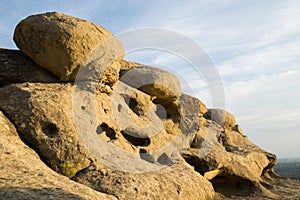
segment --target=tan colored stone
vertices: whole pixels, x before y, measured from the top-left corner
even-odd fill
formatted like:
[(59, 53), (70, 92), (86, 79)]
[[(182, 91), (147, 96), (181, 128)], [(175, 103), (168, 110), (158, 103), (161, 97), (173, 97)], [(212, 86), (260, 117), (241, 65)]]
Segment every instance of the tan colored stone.
[(227, 129), (232, 129), (236, 124), (236, 120), (234, 116), (230, 113), (224, 110), (220, 109), (208, 109), (208, 110), (204, 115), (205, 118), (210, 120), (214, 121), (222, 127), (226, 128)]
[(130, 69), (142, 66), (143, 66), (145, 65), (136, 62), (124, 60), (120, 61), (121, 66), (120, 71), (120, 73), (122, 73)]
[(160, 170), (146, 173), (124, 173), (117, 171), (98, 169), (96, 167), (92, 167), (78, 173), (73, 179), (78, 182), (96, 189), (97, 190), (112, 194), (119, 199), (126, 199), (149, 200), (156, 199), (160, 200), (167, 199), (180, 199), (203, 200), (214, 199), (214, 191), (210, 183), (199, 174), (193, 170), (194, 169), (180, 160), (172, 165), (164, 167)]
[(73, 119), (72, 106), (72, 94), (73, 88), (71, 84), (51, 84), (29, 83), (22, 84), (11, 85), (0, 88), (0, 96), (6, 96), (6, 98), (0, 98), (0, 107), (14, 123), (22, 139), (36, 150), (45, 163), (49, 165), (54, 170), (70, 177), (74, 176), (76, 172), (89, 166), (93, 158), (86, 150), (80, 142), (76, 130)]
[(243, 135), (245, 135), (240, 125), (236, 124), (232, 129), (232, 130), (237, 132)]
[(175, 101), (180, 95), (180, 84), (178, 78), (172, 74), (163, 70), (154, 67), (146, 66), (142, 66), (133, 68), (124, 72), (121, 75), (120, 81), (136, 89), (138, 89), (148, 94), (157, 98), (158, 99), (162, 99), (168, 101)]
[[(111, 85), (114, 83), (119, 72), (119, 66), (117, 67), (111, 64), (122, 59), (124, 52), (122, 45), (111, 33), (102, 27), (87, 21), (56, 12), (49, 12), (30, 16), (20, 22), (17, 26), (14, 33), (14, 40), (17, 46), (26, 54), (30, 57), (38, 64), (58, 76), (64, 81), (74, 81), (80, 67), (84, 66), (90, 74), (89, 78), (98, 79), (98, 78)], [(106, 72), (106, 74), (103, 78), (101, 74)], [(83, 74), (80, 78), (86, 78)]]
[(32, 199), (36, 200), (59, 199), (79, 200), (83, 199), (92, 200), (97, 199), (101, 200), (108, 199), (112, 200), (117, 198), (113, 196), (98, 192), (86, 186), (74, 182), (68, 179), (67, 177), (60, 175), (52, 170), (43, 163), (35, 152), (23, 143), (19, 137), (17, 132), (12, 123), (0, 112), (0, 158), (1, 162), (0, 173), (0, 199)]
[(205, 179), (210, 180), (214, 178), (218, 175), (222, 173), (222, 170), (221, 169), (218, 169), (210, 171), (204, 173), (204, 178), (207, 178)]
[(234, 183), (238, 183), (242, 184), (249, 185), (249, 192), (251, 189), (256, 189), (260, 187), (260, 182), (263, 178), (265, 173), (273, 169), (272, 168), (276, 162), (276, 156), (263, 150), (249, 141), (248, 139), (237, 132), (221, 128), (214, 122), (210, 121), (206, 121), (205, 126), (199, 130), (189, 150), (185, 152), (183, 156), (187, 162), (194, 166), (197, 171), (212, 181), (215, 187), (221, 187), (220, 184), (229, 185)]

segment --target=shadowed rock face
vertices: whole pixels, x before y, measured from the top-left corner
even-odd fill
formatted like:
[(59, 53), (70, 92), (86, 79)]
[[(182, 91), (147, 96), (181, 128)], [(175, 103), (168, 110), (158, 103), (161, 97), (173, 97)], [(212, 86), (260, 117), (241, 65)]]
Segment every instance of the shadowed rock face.
[(59, 82), (59, 78), (54, 75), (50, 72), (42, 68), (31, 60), (27, 55), (18, 50), (9, 50), (0, 48), (0, 87), (14, 83), (34, 82), (41, 83), (52, 83)]
[[(116, 38), (108, 31), (101, 27), (80, 19), (54, 12), (31, 16), (20, 22), (15, 31), (14, 39), (20, 49), (24, 52), (0, 49), (0, 156), (1, 160), (0, 175), (0, 199), (19, 198), (42, 199), (46, 197), (68, 199), (196, 199), (242, 199), (256, 197), (279, 199), (284, 197), (299, 198), (298, 182), (285, 181), (274, 174), (272, 168), (276, 163), (276, 156), (263, 150), (248, 140), (232, 114), (224, 110), (207, 108), (200, 100), (180, 92), (180, 84), (177, 78), (168, 72), (149, 66), (122, 60), (123, 48)], [(289, 188), (295, 195), (288, 195), (284, 187)], [(105, 43), (109, 38), (113, 38), (114, 43)], [(82, 69), (78, 69), (82, 63), (86, 64)], [(23, 144), (20, 138), (28, 145)], [(70, 181), (67, 177), (77, 182)]]

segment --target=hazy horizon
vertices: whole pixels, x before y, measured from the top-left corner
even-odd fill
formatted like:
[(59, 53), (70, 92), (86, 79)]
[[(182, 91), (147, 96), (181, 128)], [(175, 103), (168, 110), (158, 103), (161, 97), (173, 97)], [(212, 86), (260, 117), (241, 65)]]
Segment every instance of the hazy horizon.
[[(234, 115), (248, 137), (251, 141), (266, 150), (275, 153), (280, 158), (300, 158), (300, 136), (298, 129), (300, 122), (300, 95), (299, 91), (300, 85), (300, 11), (300, 1), (244, 1), (233, 0), (221, 1), (190, 1), (186, 2), (178, 1), (133, 1), (127, 0), (119, 2), (114, 0), (108, 1), (88, 0), (83, 2), (76, 0), (70, 3), (53, 0), (46, 0), (42, 2), (35, 2), (27, 0), (21, 1), (12, 0), (0, 2), (0, 46), (4, 48), (16, 49), (12, 36), (16, 24), (24, 18), (30, 15), (44, 12), (57, 11), (94, 22), (117, 34), (125, 31), (143, 27), (154, 27), (171, 30), (184, 35), (195, 41), (198, 45), (204, 49), (215, 65), (222, 79), (225, 92), (226, 109)], [(149, 50), (127, 55), (126, 58), (143, 63), (163, 66), (167, 66), (176, 72), (180, 69), (181, 81), (188, 85), (192, 90), (194, 95), (204, 102), (208, 107), (212, 106), (211, 98), (205, 80), (193, 77), (187, 69), (187, 63), (165, 52), (153, 51)], [(183, 83), (183, 92), (186, 89)]]

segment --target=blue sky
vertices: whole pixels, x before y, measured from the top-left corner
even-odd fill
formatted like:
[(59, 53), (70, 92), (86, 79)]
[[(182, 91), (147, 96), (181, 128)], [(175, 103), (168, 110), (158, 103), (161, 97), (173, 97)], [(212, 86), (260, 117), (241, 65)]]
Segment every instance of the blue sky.
[[(154, 27), (171, 30), (189, 37), (205, 50), (215, 65), (223, 81), (226, 98), (226, 109), (233, 113), (249, 138), (255, 143), (267, 150), (274, 152), (281, 157), (300, 157), (300, 135), (299, 131), (300, 119), (300, 24), (300, 1), (287, 0), (283, 1), (271, 0), (261, 1), (255, 0), (251, 1), (241, 0), (181, 1), (177, 0), (153, 1), (133, 0), (115, 1), (87, 0), (83, 1), (75, 0), (71, 3), (67, 1), (47, 0), (42, 1), (22, 0), (2, 0), (0, 4), (0, 46), (7, 48), (16, 48), (12, 39), (13, 29), (21, 19), (33, 14), (51, 11), (57, 11), (91, 21), (104, 27), (116, 34), (133, 29), (145, 27)], [(130, 55), (126, 58), (149, 64), (168, 66), (179, 72), (182, 81), (187, 83), (193, 89), (193, 94), (205, 102), (208, 106), (212, 106), (211, 97), (204, 79), (193, 78), (189, 71), (186, 63), (168, 53), (147, 51)]]

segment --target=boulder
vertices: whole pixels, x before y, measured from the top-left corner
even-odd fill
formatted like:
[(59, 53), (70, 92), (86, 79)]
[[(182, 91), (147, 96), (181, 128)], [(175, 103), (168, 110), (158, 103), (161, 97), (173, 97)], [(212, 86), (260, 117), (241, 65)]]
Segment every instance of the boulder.
[(17, 46), (26, 54), (34, 60), (37, 64), (50, 71), (54, 74), (60, 77), (61, 81), (74, 81), (80, 68), (85, 68), (84, 73), (88, 72), (88, 77), (85, 77), (86, 74), (82, 74), (80, 78), (90, 78), (96, 79), (111, 85), (116, 81), (119, 73), (120, 65), (114, 63), (120, 61), (123, 57), (124, 51), (122, 45), (113, 35), (113, 34), (102, 27), (87, 21), (56, 12), (49, 12), (30, 16), (23, 20), (16, 26), (14, 34), (14, 40)]
[(206, 120), (204, 127), (200, 129), (191, 145), (191, 148), (185, 152), (183, 156), (187, 162), (194, 166), (196, 171), (197, 171), (212, 182), (216, 191), (221, 191), (225, 192), (221, 189), (227, 187), (227, 191), (231, 187), (233, 191), (235, 188), (238, 195), (238, 184), (247, 185), (248, 190), (253, 192), (261, 187), (260, 182), (267, 173), (272, 171), (272, 167), (276, 164), (276, 156), (263, 150), (249, 141), (246, 137), (243, 137), (240, 133), (222, 128), (219, 125), (212, 121)]
[(33, 62), (30, 58), (20, 51), (16, 50), (0, 49), (0, 87), (14, 83), (34, 82), (41, 83), (49, 83), (60, 82), (58, 77), (57, 77), (50, 72), (42, 68)]
[(204, 118), (214, 121), (222, 127), (226, 128), (227, 129), (232, 129), (236, 124), (236, 120), (234, 116), (230, 113), (224, 110), (220, 109), (208, 109), (208, 111), (204, 114)]
[(45, 165), (34, 151), (22, 142), (13, 124), (0, 112), (0, 158), (1, 162), (0, 173), (0, 199), (31, 199), (35, 200), (60, 199), (79, 200), (83, 199), (92, 200), (97, 199), (102, 200), (117, 200), (114, 196), (98, 192), (88, 187), (70, 180), (66, 177), (55, 172)]
[(186, 164), (182, 161), (178, 161), (172, 165), (164, 167), (160, 170), (146, 173), (125, 173), (118, 171), (104, 170), (93, 167), (88, 168), (78, 173), (73, 179), (78, 182), (100, 191), (116, 196), (119, 199), (126, 199), (149, 200), (156, 199), (160, 200), (165, 199), (184, 199), (207, 200), (214, 199), (214, 191), (209, 181), (205, 179), (198, 173), (194, 171), (192, 167)]
[(186, 94), (182, 93), (179, 99), (180, 103), (182, 103), (182, 107), (184, 107), (186, 113), (184, 114), (187, 116), (195, 116), (193, 115), (200, 117), (204, 115), (208, 111), (206, 106), (203, 102), (196, 98)]
[(142, 66), (143, 66), (145, 65), (136, 62), (124, 60), (121, 60), (120, 63), (121, 64), (120, 71), (121, 74), (128, 70), (130, 70), (130, 69)]
[(243, 135), (244, 135), (244, 133), (240, 125), (236, 124), (232, 129), (232, 130), (237, 132)]
[(180, 84), (178, 78), (172, 74), (168, 72), (154, 67), (146, 66), (138, 66), (140, 67), (135, 67), (122, 73), (121, 74), (120, 81), (134, 88), (144, 92), (158, 99), (169, 101), (175, 101), (180, 95)]

